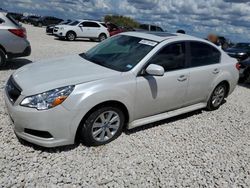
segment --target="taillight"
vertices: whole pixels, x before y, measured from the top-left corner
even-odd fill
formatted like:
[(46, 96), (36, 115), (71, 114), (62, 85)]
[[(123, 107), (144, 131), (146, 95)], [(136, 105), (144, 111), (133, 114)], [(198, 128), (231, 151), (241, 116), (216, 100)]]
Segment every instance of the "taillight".
[(236, 67), (239, 71), (240, 70), (241, 66), (239, 62), (237, 64), (236, 62)]
[(8, 31), (17, 36), (22, 38), (26, 38), (26, 34), (25, 30), (21, 28), (22, 29), (9, 29)]

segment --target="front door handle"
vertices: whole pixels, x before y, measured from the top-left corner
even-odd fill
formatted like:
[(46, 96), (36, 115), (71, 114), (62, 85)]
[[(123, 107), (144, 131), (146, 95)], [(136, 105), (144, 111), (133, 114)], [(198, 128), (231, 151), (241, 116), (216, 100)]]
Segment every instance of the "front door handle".
[(183, 75), (179, 76), (177, 80), (181, 82), (182, 82), (187, 80), (187, 76)]
[(216, 68), (213, 70), (213, 74), (217, 74), (221, 71), (217, 68)]

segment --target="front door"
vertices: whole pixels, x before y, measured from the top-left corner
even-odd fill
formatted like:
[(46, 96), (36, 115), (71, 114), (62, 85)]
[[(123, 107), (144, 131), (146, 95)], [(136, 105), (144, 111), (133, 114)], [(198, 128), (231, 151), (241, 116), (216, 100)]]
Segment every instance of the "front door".
[(160, 65), (164, 68), (165, 72), (164, 76), (160, 76), (142, 75), (137, 77), (137, 89), (135, 103), (135, 118), (138, 119), (143, 118), (161, 113), (180, 108), (183, 106), (184, 99), (186, 95), (189, 77), (189, 71), (186, 67), (186, 50), (184, 42), (180, 42), (165, 46), (150, 60), (149, 64), (155, 64)]

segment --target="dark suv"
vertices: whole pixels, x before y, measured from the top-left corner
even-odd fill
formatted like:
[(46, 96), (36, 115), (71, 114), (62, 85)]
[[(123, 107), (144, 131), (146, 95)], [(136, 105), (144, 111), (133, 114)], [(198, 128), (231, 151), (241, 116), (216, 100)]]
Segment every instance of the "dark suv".
[(30, 16), (26, 16), (22, 17), (20, 21), (26, 24), (32, 24), (40, 18), (39, 16), (31, 15)]
[(64, 20), (55, 17), (51, 17), (47, 16), (46, 17), (42, 17), (33, 23), (34, 26), (40, 26), (38, 27), (47, 26), (53, 24), (58, 24)]

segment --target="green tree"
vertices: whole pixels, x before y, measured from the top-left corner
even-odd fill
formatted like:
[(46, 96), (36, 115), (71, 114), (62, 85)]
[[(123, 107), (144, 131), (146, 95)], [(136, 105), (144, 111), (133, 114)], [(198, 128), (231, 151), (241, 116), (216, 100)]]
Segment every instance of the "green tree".
[(139, 23), (133, 19), (132, 18), (120, 15), (106, 15), (104, 18), (104, 22), (110, 22), (115, 24), (119, 26), (123, 26), (128, 27), (138, 28), (139, 27)]

